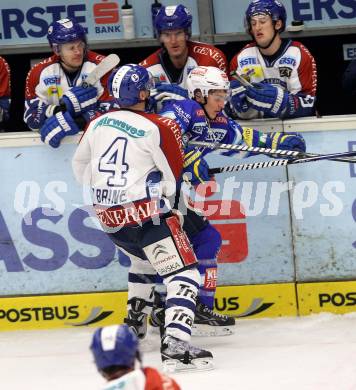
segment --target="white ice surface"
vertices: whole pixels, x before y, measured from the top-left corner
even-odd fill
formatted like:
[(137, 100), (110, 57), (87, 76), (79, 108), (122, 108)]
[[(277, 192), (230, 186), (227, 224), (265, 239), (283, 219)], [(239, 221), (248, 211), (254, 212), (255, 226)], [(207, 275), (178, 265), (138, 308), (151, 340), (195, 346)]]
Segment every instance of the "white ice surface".
[[(356, 313), (338, 316), (329, 314), (314, 315), (306, 317), (251, 320), (239, 320), (236, 329), (236, 335), (216, 338), (193, 338), (193, 343), (213, 351), (216, 368), (212, 371), (179, 374), (173, 375), (184, 390), (226, 390), (230, 389), (259, 390), (271, 389), (276, 390), (349, 390), (356, 389)], [(65, 390), (100, 389), (104, 381), (96, 371), (88, 348), (93, 328), (62, 329), (64, 330), (0, 332), (0, 390), (47, 390), (52, 389)], [(145, 364), (160, 368), (159, 341), (157, 334), (151, 336), (142, 346)]]

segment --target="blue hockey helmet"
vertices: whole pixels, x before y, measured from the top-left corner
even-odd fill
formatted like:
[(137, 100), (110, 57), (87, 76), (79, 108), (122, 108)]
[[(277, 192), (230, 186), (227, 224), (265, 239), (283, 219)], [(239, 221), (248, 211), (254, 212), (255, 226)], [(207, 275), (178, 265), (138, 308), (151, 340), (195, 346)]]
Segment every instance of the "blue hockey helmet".
[(138, 356), (138, 347), (139, 343), (136, 334), (125, 324), (123, 325), (115, 325), (99, 328), (94, 332), (90, 348), (93, 354), (96, 366), (100, 370), (113, 366), (133, 367), (137, 356)]
[(52, 48), (56, 51), (58, 47), (58, 45), (78, 40), (81, 40), (87, 43), (86, 38), (86, 33), (84, 28), (77, 22), (73, 19), (65, 18), (54, 22), (49, 26), (47, 34), (47, 38)]
[(154, 81), (152, 76), (147, 69), (139, 65), (133, 64), (127, 64), (116, 69), (112, 72), (108, 80), (108, 88), (109, 92), (116, 100), (120, 107), (128, 107), (140, 102), (139, 91), (154, 89)]
[(179, 4), (180, 5), (169, 6), (165, 6), (161, 7), (155, 18), (155, 27), (157, 36), (161, 35), (161, 31), (170, 30), (184, 29), (190, 37), (191, 33), (192, 21), (192, 16), (188, 8), (183, 5)]
[(246, 11), (245, 16), (245, 25), (248, 32), (250, 32), (251, 28), (251, 17), (258, 15), (269, 15), (274, 23), (278, 20), (282, 20), (282, 26), (279, 30), (280, 33), (284, 31), (286, 26), (286, 21), (287, 17), (286, 10), (282, 3), (276, 0), (253, 0), (249, 5)]

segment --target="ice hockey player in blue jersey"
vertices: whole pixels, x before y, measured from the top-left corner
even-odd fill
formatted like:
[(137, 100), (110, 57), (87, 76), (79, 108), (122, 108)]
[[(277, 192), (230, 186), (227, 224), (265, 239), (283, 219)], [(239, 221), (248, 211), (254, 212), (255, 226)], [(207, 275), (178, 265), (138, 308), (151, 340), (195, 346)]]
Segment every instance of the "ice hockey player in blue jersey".
[[(190, 99), (170, 101), (164, 105), (160, 114), (175, 120), (179, 123), (183, 131), (183, 139), (186, 143), (191, 140), (196, 140), (208, 142), (236, 144), (245, 143), (250, 146), (269, 147), (284, 149), (305, 151), (305, 142), (302, 136), (296, 133), (281, 133), (277, 132), (269, 133), (265, 133), (246, 127), (242, 127), (232, 119), (226, 116), (223, 110), (229, 98), (230, 85), (226, 74), (217, 68), (200, 66), (192, 70), (187, 80), (188, 91)], [(202, 181), (208, 180), (207, 172), (202, 171)], [(212, 150), (208, 148), (200, 152), (204, 156)]]
[[(212, 150), (208, 148), (200, 149), (189, 146), (189, 141), (194, 140), (218, 143), (238, 144), (243, 143), (252, 146), (293, 150), (305, 151), (305, 141), (299, 133), (283, 133), (275, 132), (267, 134), (250, 128), (243, 128), (224, 114), (223, 109), (229, 98), (230, 85), (226, 74), (218, 68), (201, 66), (192, 70), (187, 79), (187, 86), (190, 99), (171, 101), (165, 104), (159, 114), (173, 119), (180, 124), (186, 146), (184, 168), (192, 173), (192, 185), (209, 181), (208, 166), (203, 157)], [(216, 257), (221, 245), (221, 238), (219, 233), (208, 221), (204, 216), (198, 214), (194, 211), (188, 209), (184, 219), (183, 229), (186, 231), (191, 242), (199, 263), (198, 268), (201, 275), (201, 283), (196, 311), (195, 324), (204, 325), (210, 327), (209, 335), (221, 335), (230, 334), (231, 327), (235, 322), (233, 318), (217, 314), (213, 311), (214, 299), (216, 288), (217, 262)], [(156, 319), (155, 313), (158, 309), (154, 309), (152, 319)]]

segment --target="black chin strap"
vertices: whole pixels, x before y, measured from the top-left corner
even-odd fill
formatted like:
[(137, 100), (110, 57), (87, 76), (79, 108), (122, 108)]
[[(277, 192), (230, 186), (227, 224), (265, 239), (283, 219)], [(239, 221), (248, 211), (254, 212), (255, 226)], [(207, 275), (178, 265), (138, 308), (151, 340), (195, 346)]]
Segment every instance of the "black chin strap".
[(279, 30), (274, 29), (274, 34), (272, 38), (268, 44), (264, 46), (259, 45), (255, 40), (257, 46), (262, 49), (267, 49), (271, 46), (275, 39), (277, 35), (278, 31)]
[(211, 118), (208, 113), (205, 107), (207, 103), (207, 99), (204, 95), (204, 104), (200, 104), (202, 107), (206, 116), (209, 120), (213, 120), (217, 117), (215, 115), (215, 118)]
[(206, 107), (207, 102), (207, 98), (208, 97), (204, 96), (204, 103), (197, 102), (197, 101), (194, 97), (193, 100), (194, 100), (201, 106), (203, 110), (206, 115), (206, 116), (209, 120), (213, 120), (217, 117), (214, 118), (211, 118), (206, 110), (205, 105)]
[[(82, 67), (82, 65), (78, 67), (75, 69), (73, 68), (68, 64), (61, 59), (60, 62), (62, 67), (66, 73), (73, 73), (71, 74), (78, 72)], [(72, 72), (70, 72), (65, 68), (66, 66), (73, 69)]]

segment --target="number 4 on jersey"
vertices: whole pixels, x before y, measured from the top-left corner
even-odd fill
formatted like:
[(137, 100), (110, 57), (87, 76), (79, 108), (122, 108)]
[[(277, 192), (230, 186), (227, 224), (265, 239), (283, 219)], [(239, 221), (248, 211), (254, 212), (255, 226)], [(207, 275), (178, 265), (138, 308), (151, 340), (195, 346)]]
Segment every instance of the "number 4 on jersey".
[(126, 148), (127, 144), (127, 139), (119, 137), (117, 137), (101, 157), (99, 161), (98, 168), (99, 172), (106, 172), (111, 174), (107, 180), (107, 185), (110, 186), (121, 187), (126, 185), (127, 179), (124, 174), (129, 170), (129, 165), (125, 161)]

